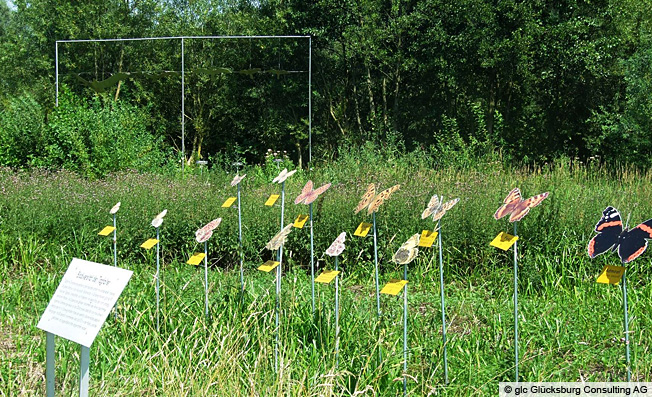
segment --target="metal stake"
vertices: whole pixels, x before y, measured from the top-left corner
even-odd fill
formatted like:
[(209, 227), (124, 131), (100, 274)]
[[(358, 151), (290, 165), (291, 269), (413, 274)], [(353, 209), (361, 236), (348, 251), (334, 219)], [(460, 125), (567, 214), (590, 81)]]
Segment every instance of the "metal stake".
[[(378, 328), (380, 333), (380, 320), (381, 316), (380, 303), (379, 275), (378, 263), (377, 240), (376, 215), (375, 211), (372, 214), (373, 223), (374, 249), (375, 279), (377, 308)], [(382, 362), (382, 348), (379, 343), (379, 363)]]
[(238, 211), (238, 221), (239, 239), (240, 261), (240, 270), (241, 292), (241, 299), (244, 300), (244, 292), (245, 288), (244, 285), (243, 266), (244, 256), (242, 240), (242, 231), (241, 208), (241, 202), (240, 185), (238, 182), (237, 189)]
[[(407, 393), (407, 353), (408, 349), (407, 334), (408, 326), (407, 322), (408, 310), (408, 285), (406, 284), (404, 288), (404, 300), (403, 321), (404, 325), (403, 334), (403, 374), (404, 372), (403, 381), (403, 391), (404, 397)], [(407, 281), (407, 264), (404, 264), (404, 280)]]
[(311, 260), (311, 283), (312, 305), (312, 312), (314, 316), (315, 310), (315, 299), (314, 276), (314, 271), (315, 273), (314, 264), (314, 242), (313, 237), (314, 239), (313, 227), (312, 202), (309, 206), (310, 226), (310, 238)]
[(277, 258), (280, 264), (277, 266), (276, 283), (276, 294), (275, 317), (275, 372), (278, 372), (278, 362), (279, 340), (279, 322), (280, 302), (281, 280), (281, 260), (282, 256), (281, 249), (280, 247), (277, 253)]
[(628, 317), (627, 287), (626, 280), (626, 269), (622, 277), (623, 306), (624, 314), (624, 327), (625, 337), (626, 353), (627, 375), (627, 381), (630, 382), (631, 380), (630, 350), (629, 336)]
[(441, 219), (438, 223), (437, 229), (439, 230), (438, 237), (440, 281), (441, 306), (442, 316), (442, 324), (443, 346), (443, 354), (444, 368), (445, 382), (446, 386), (449, 382), (448, 374), (447, 355), (446, 319), (445, 308), (444, 280), (443, 275), (443, 257), (442, 250), (441, 223)]
[[(116, 218), (116, 214), (113, 214), (113, 228), (114, 226), (113, 235), (113, 245), (114, 267), (117, 267), (117, 233)], [(117, 319), (117, 300), (114, 306), (114, 318)]]
[[(515, 241), (514, 246), (514, 339), (515, 367), (515, 382), (518, 382), (519, 353), (518, 352), (518, 266), (517, 245), (517, 241)], [(514, 236), (518, 235), (517, 234), (517, 226), (518, 222), (514, 222)]]
[[(335, 280), (335, 344), (336, 366), (336, 370), (339, 365), (339, 334), (340, 330), (339, 325), (339, 275), (336, 275)], [(338, 271), (338, 256), (335, 256), (335, 271)]]
[(81, 345), (80, 375), (79, 397), (88, 397), (89, 381), (89, 371), (90, 357), (89, 348), (85, 346)]
[(210, 321), (209, 310), (208, 289), (208, 280), (207, 259), (207, 241), (205, 241), (204, 244), (205, 254), (204, 258), (205, 276), (205, 315), (208, 321), (209, 319)]
[(46, 397), (54, 397), (55, 393), (55, 335), (49, 332), (46, 332)]
[(156, 258), (156, 264), (157, 268), (156, 273), (156, 307), (157, 327), (157, 331), (161, 330), (160, 329), (160, 315), (159, 311), (160, 305), (159, 301), (160, 297), (159, 293), (160, 283), (160, 262), (159, 257), (160, 251), (159, 246), (160, 248), (159, 233), (159, 228), (156, 228), (157, 249)]

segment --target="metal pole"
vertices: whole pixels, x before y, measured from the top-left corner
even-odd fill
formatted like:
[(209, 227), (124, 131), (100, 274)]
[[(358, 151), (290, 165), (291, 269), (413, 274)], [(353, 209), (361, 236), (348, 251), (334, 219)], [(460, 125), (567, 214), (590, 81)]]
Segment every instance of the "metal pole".
[(309, 163), (311, 163), (312, 153), (312, 116), (311, 118), (312, 113), (311, 84), (312, 70), (311, 66), (312, 48), (312, 40), (309, 35), (309, 54), (308, 77), (308, 89), (309, 93), (308, 97), (309, 119)]
[(209, 313), (208, 289), (208, 281), (207, 260), (207, 241), (205, 241), (204, 244), (205, 254), (204, 258), (205, 276), (205, 315), (207, 320), (210, 320)]
[(281, 253), (280, 248), (277, 254), (277, 258), (280, 264), (277, 266), (276, 283), (276, 294), (275, 317), (275, 372), (278, 372), (278, 361), (279, 339), (279, 318), (280, 300), (281, 278)]
[[(377, 308), (378, 328), (380, 333), (380, 319), (381, 315), (380, 304), (379, 273), (378, 266), (377, 238), (376, 217), (376, 213), (373, 211), (372, 216), (373, 223), (374, 249), (375, 279)], [(382, 348), (379, 344), (379, 364), (382, 360)]]
[[(335, 280), (335, 344), (336, 366), (336, 370), (339, 365), (339, 334), (340, 330), (339, 325), (339, 275), (336, 275)], [(338, 271), (338, 255), (335, 258), (335, 271)]]
[(160, 329), (160, 317), (159, 310), (160, 306), (159, 302), (160, 298), (159, 292), (160, 284), (160, 264), (159, 257), (160, 249), (159, 232), (159, 228), (156, 228), (157, 241), (156, 264), (157, 267), (156, 272), (156, 307), (157, 327), (157, 331), (161, 330)]
[[(515, 241), (514, 246), (514, 339), (515, 367), (515, 382), (518, 382), (519, 352), (518, 354), (518, 266), (517, 245), (517, 241)], [(518, 235), (517, 234), (517, 226), (518, 222), (514, 222), (514, 236)]]
[(443, 275), (443, 263), (442, 246), (441, 227), (440, 225), (441, 221), (439, 221), (437, 229), (439, 230), (438, 236), (439, 256), (440, 280), (441, 307), (442, 315), (442, 324), (443, 346), (444, 373), (445, 377), (445, 384), (449, 384), (448, 376), (447, 353), (446, 321), (445, 306), (444, 282)]
[(185, 55), (184, 38), (181, 38), (181, 118), (182, 140), (182, 173), (185, 169)]
[[(113, 235), (113, 245), (114, 267), (117, 267), (117, 231), (116, 218), (116, 214), (113, 214), (113, 228), (114, 226)], [(117, 300), (114, 306), (114, 318), (117, 319)]]
[(241, 208), (241, 200), (240, 187), (240, 183), (238, 183), (237, 188), (238, 210), (238, 217), (239, 239), (240, 261), (240, 272), (241, 290), (241, 294), (243, 300), (244, 298), (244, 288), (243, 266), (244, 256), (242, 240), (242, 231)]
[(314, 240), (313, 225), (313, 221), (312, 202), (309, 206), (310, 226), (310, 238), (311, 260), (311, 283), (312, 305), (312, 312), (314, 316), (315, 310), (315, 299), (314, 276), (314, 271), (315, 273), (314, 264)]
[(85, 346), (81, 345), (80, 374), (80, 378), (79, 397), (88, 397), (89, 381), (89, 371), (90, 357), (89, 348)]
[[(403, 320), (404, 324), (403, 335), (403, 374), (404, 372), (403, 381), (403, 391), (404, 397), (407, 393), (407, 349), (408, 351), (407, 335), (408, 323), (407, 325), (408, 305), (408, 297), (407, 299), (408, 291), (408, 286), (406, 283), (404, 293), (404, 307)], [(407, 281), (407, 264), (404, 264), (404, 280)]]
[(59, 62), (58, 64), (59, 59), (58, 42), (55, 42), (55, 88), (56, 92), (55, 97), (55, 107), (58, 107), (59, 91)]
[(55, 393), (55, 335), (49, 332), (46, 332), (46, 397), (54, 397)]
[(626, 269), (622, 277), (623, 306), (624, 314), (624, 327), (625, 337), (626, 353), (627, 375), (627, 381), (630, 382), (631, 380), (630, 349), (629, 335), (628, 318), (628, 309), (627, 294), (626, 273)]

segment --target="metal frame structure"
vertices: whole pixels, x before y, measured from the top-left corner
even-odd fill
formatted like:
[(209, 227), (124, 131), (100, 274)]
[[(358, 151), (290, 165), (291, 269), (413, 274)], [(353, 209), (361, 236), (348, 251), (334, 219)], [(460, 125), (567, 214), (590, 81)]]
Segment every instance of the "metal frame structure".
[[(86, 39), (58, 40), (55, 43), (55, 83), (56, 89), (55, 106), (58, 107), (59, 91), (59, 43), (66, 43), (113, 42), (136, 41), (165, 40), (180, 40), (181, 44), (181, 114), (182, 152), (185, 159), (185, 53), (184, 41), (188, 39), (228, 40), (249, 39), (308, 39), (309, 46), (308, 61), (308, 127), (309, 125), (308, 144), (309, 152), (308, 161), (310, 164), (312, 156), (312, 82), (312, 40), (311, 36), (289, 35), (246, 35), (242, 36), (234, 35), (224, 35), (220, 36), (181, 36), (159, 37), (135, 38)], [(182, 161), (182, 170), (185, 166), (185, 161)]]

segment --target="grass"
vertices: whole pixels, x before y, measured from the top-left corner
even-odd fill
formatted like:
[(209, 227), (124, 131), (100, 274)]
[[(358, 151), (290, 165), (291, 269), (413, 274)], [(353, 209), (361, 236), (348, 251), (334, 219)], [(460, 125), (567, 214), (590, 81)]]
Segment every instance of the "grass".
[[(223, 201), (236, 193), (229, 185), (232, 176), (219, 171), (181, 178), (125, 172), (92, 182), (68, 173), (0, 171), (0, 395), (44, 394), (45, 334), (35, 326), (73, 256), (112, 264), (111, 241), (96, 234), (111, 221), (108, 211), (116, 201), (123, 201), (118, 218), (119, 265), (135, 272), (120, 300), (117, 320), (110, 316), (91, 348), (91, 392), (96, 395), (398, 395), (402, 389), (402, 297), (381, 296), (382, 321), (376, 321), (372, 239), (351, 236), (364, 217), (352, 211), (370, 181), (384, 188), (400, 182), (403, 186), (378, 212), (381, 284), (402, 276), (402, 267), (390, 263), (391, 254), (411, 235), (434, 225), (418, 217), (433, 192), (462, 200), (442, 221), (447, 314), (450, 385), (444, 387), (437, 249), (422, 249), (409, 271), (409, 330), (408, 395), (496, 395), (498, 382), (513, 379), (512, 253), (491, 248), (488, 244), (499, 231), (511, 232), (511, 224), (490, 217), (510, 189), (518, 185), (527, 197), (548, 190), (551, 196), (519, 224), (520, 375), (522, 381), (619, 381), (625, 379), (621, 292), (619, 287), (594, 283), (603, 264), (618, 264), (614, 254), (589, 261), (584, 250), (604, 207), (614, 204), (633, 225), (648, 218), (652, 211), (651, 174), (559, 162), (539, 168), (507, 169), (496, 163), (479, 164), (473, 168), (432, 170), (422, 159), (407, 156), (386, 162), (365, 152), (298, 173), (287, 182), (286, 221), (308, 210), (290, 203), (310, 177), (318, 185), (332, 180), (333, 186), (314, 206), (316, 251), (320, 269), (334, 266), (331, 259), (320, 255), (341, 231), (348, 231), (346, 249), (342, 255), (340, 367), (335, 369), (334, 342), (333, 286), (317, 285), (318, 311), (311, 313), (308, 228), (293, 230), (286, 246), (282, 284), (280, 370), (274, 371), (274, 275), (254, 270), (272, 255), (261, 248), (279, 228), (279, 209), (264, 207), (263, 202), (280, 188), (269, 183), (274, 175), (264, 167), (250, 168), (242, 186), (246, 293), (240, 305), (237, 245), (237, 211), (219, 208)], [(652, 382), (652, 360), (649, 354), (652, 305), (649, 256), (647, 252), (628, 268), (633, 379)], [(184, 264), (191, 254), (204, 248), (194, 243), (194, 230), (218, 216), (225, 219), (209, 242), (210, 268), (209, 274), (211, 323), (203, 315), (203, 269)], [(162, 227), (162, 332), (156, 332), (154, 289), (155, 258), (137, 246), (153, 235), (150, 220), (165, 207), (169, 210)], [(57, 389), (64, 395), (76, 393), (80, 346), (57, 337)], [(382, 347), (385, 361), (378, 363), (377, 348)]]

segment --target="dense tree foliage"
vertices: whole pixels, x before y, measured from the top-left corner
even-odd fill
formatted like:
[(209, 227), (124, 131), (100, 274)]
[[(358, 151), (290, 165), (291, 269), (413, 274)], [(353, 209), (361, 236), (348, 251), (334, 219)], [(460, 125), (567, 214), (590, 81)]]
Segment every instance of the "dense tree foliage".
[[(324, 158), (364, 142), (403, 142), (407, 150), (424, 149), (443, 154), (442, 148), (475, 147), (501, 151), (504, 159), (546, 161), (559, 156), (586, 158), (593, 156), (647, 166), (652, 145), (652, 0), (565, 0), (561, 1), (429, 0), (319, 0), (315, 1), (285, 0), (168, 0), (117, 0), (89, 1), (15, 0), (10, 7), (0, 3), (0, 109), (3, 119), (0, 134), (12, 139), (3, 143), (0, 164), (25, 165), (48, 153), (46, 143), (55, 140), (54, 113), (55, 40), (169, 36), (224, 35), (310, 35), (312, 39), (313, 152)], [(215, 40), (185, 39), (184, 44), (186, 161), (208, 157), (225, 162), (236, 156), (259, 162), (268, 148), (288, 151), (296, 161), (306, 162), (308, 129), (308, 40), (255, 39)], [(80, 104), (80, 115), (95, 111), (98, 122), (106, 111), (138, 114), (139, 127), (146, 126), (154, 140), (181, 152), (181, 40), (59, 44), (59, 80), (75, 99), (86, 98), (88, 105)], [(14, 130), (21, 125), (30, 130), (21, 136)], [(27, 148), (14, 147), (35, 140), (40, 142)], [(111, 102), (127, 102), (131, 107), (114, 107)], [(89, 128), (77, 131), (91, 140)]]

